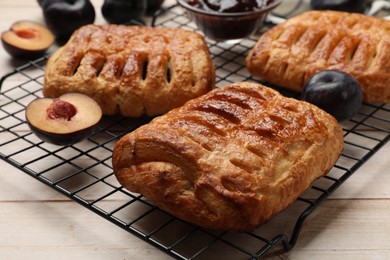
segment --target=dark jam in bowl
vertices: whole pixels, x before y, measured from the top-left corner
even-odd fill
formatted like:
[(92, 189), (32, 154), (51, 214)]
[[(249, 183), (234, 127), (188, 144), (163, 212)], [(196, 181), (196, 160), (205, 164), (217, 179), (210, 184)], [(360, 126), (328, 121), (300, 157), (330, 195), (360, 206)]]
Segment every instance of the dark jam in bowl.
[(275, 0), (187, 0), (188, 4), (197, 8), (202, 9), (206, 11), (214, 11), (224, 13), (235, 13), (252, 11), (263, 8), (273, 2)]
[(240, 39), (247, 37), (254, 33), (262, 24), (267, 14), (278, 5), (280, 4), (282, 0), (199, 0), (177, 0), (180, 5), (186, 9), (189, 16), (196, 24), (199, 29), (209, 38), (218, 41), (226, 41)]

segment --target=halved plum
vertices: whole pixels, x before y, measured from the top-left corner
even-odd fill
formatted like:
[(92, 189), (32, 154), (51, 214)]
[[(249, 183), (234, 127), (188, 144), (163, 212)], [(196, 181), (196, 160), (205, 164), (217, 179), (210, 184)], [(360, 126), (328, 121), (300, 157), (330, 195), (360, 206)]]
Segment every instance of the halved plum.
[(34, 134), (44, 141), (50, 143), (58, 145), (70, 145), (81, 141), (92, 134), (99, 122), (102, 116), (102, 111), (98, 103), (88, 96), (83, 94), (75, 93), (67, 93), (55, 99), (45, 98), (37, 98), (27, 105), (25, 113), (27, 122)]
[(43, 56), (47, 50), (55, 41), (55, 37), (49, 29), (45, 26), (35, 22), (29, 21), (16, 21), (11, 27), (8, 31), (4, 31), (1, 35), (1, 40), (4, 48), (9, 54), (15, 58), (27, 60), (35, 59)]

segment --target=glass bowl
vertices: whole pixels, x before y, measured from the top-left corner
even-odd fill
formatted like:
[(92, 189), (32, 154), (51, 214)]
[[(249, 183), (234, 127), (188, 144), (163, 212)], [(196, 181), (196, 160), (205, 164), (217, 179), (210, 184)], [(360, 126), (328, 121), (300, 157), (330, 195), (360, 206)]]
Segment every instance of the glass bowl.
[(188, 4), (188, 0), (177, 0), (178, 4), (184, 8), (191, 20), (195, 22), (199, 30), (203, 32), (207, 38), (220, 42), (235, 42), (241, 39), (248, 37), (258, 30), (263, 24), (264, 20), (268, 13), (279, 5), (283, 0), (274, 0), (269, 4), (262, 8), (251, 11), (232, 13), (226, 13), (201, 9)]

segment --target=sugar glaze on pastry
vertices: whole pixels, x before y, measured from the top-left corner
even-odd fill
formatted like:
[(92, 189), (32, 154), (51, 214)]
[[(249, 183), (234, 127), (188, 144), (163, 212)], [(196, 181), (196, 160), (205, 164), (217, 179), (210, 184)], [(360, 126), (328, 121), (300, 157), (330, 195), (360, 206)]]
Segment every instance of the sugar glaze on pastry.
[(213, 90), (207, 94), (187, 102), (183, 107), (177, 108), (124, 136), (116, 143), (113, 153), (113, 169), (118, 181), (128, 190), (141, 194), (161, 208), (182, 219), (206, 228), (229, 231), (250, 231), (268, 221), (298, 198), (318, 178), (326, 174), (336, 162), (343, 148), (343, 131), (335, 119), (324, 111), (308, 103), (285, 97), (274, 90), (256, 83), (242, 82)]
[(131, 117), (138, 117), (145, 114), (151, 116), (162, 114), (173, 108), (183, 105), (186, 101), (208, 92), (214, 87), (215, 75), (208, 48), (203, 36), (194, 32), (179, 28), (156, 28), (140, 26), (110, 25), (87, 25), (77, 30), (66, 44), (55, 52), (50, 58), (46, 66), (43, 91), (45, 97), (54, 98), (68, 92), (76, 92), (88, 95), (96, 100), (106, 115), (118, 114)]
[(309, 78), (318, 71), (329, 69), (335, 69), (343, 71), (355, 77), (359, 82), (362, 88), (364, 99), (367, 103), (386, 102), (390, 101), (390, 21), (361, 14), (333, 11), (309, 11), (294, 17), (264, 33), (250, 52), (246, 59), (246, 65), (250, 73), (276, 85), (294, 90), (301, 91)]

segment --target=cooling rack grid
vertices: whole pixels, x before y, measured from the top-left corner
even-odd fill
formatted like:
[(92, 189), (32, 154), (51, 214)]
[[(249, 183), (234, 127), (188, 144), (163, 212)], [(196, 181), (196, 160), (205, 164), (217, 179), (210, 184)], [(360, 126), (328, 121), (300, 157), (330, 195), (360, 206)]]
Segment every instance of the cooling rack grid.
[[(361, 166), (388, 141), (390, 125), (390, 107), (386, 104), (371, 105), (365, 104), (356, 116), (342, 125), (345, 133), (345, 148), (339, 160), (327, 175), (317, 180), (310, 189), (306, 192), (292, 205), (265, 225), (250, 233), (238, 233), (219, 232), (203, 229), (180, 220), (159, 209), (138, 194), (129, 192), (120, 186), (112, 172), (111, 157), (113, 147), (116, 141), (126, 133), (148, 122), (150, 118), (133, 119), (118, 117), (104, 117), (95, 132), (85, 140), (72, 146), (56, 146), (43, 142), (31, 133), (25, 121), (24, 111), (27, 104), (34, 99), (42, 96), (41, 91), (47, 56), (27, 63), (2, 77), (0, 81), (0, 158), (13, 165), (32, 177), (65, 195), (74, 201), (132, 234), (149, 243), (177, 259), (211, 259), (223, 256), (224, 259), (257, 259), (273, 250), (288, 250), (295, 246), (305, 222), (312, 212), (338, 188)], [(213, 61), (217, 71), (217, 86), (221, 87), (231, 83), (243, 81), (255, 81), (245, 69), (244, 62), (247, 53), (257, 40), (253, 37), (233, 45), (208, 41)], [(196, 28), (183, 13), (182, 9), (176, 5), (168, 8), (157, 14), (152, 21), (153, 26)], [(281, 90), (286, 96), (295, 94)]]

